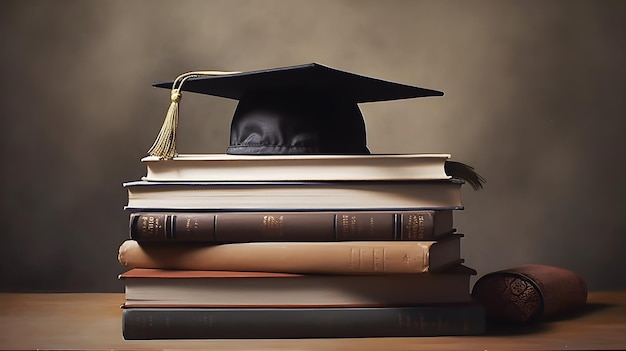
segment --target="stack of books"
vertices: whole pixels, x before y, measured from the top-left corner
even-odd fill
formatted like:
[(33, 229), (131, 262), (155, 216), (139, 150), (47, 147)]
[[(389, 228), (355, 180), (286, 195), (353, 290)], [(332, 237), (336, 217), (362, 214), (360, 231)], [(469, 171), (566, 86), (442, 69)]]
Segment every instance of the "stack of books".
[(278, 338), (357, 337), (475, 335), (484, 332), (484, 310), (470, 296), (470, 277), (477, 272), (463, 264), (461, 253), (461, 234), (453, 226), (453, 212), (462, 209), (461, 192), (463, 182), (446, 174), (447, 154), (359, 155), (179, 155), (169, 160), (151, 156), (142, 159), (148, 172), (141, 180), (127, 183), (130, 238), (120, 246), (119, 261), (128, 270), (120, 276), (126, 287), (122, 322), (124, 339)]

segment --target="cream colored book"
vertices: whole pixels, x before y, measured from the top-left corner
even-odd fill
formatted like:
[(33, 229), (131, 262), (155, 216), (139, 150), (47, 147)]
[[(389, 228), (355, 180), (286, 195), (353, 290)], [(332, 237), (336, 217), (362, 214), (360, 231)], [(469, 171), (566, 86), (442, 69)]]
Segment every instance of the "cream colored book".
[(152, 181), (329, 181), (362, 180), (438, 180), (450, 178), (445, 169), (445, 163), (450, 158), (450, 154), (380, 154), (358, 155), (240, 155), (218, 154), (187, 154), (177, 156), (171, 159), (163, 159), (153, 156), (149, 156), (142, 159), (147, 169), (147, 173), (143, 180)]
[(160, 182), (140, 181), (125, 183), (128, 194), (128, 202), (126, 208), (130, 210), (216, 210), (220, 211), (233, 210), (299, 210), (328, 210), (339, 209), (343, 210), (374, 209), (378, 210), (389, 209), (398, 210), (413, 209), (462, 209), (461, 188), (463, 182), (455, 179), (432, 181), (400, 181), (288, 182)]
[(429, 274), (359, 275), (335, 275), (226, 271), (200, 271), (148, 269), (131, 269), (118, 276), (125, 286), (125, 307), (295, 307), (324, 307), (393, 306), (447, 303), (466, 303), (472, 301), (469, 291), (470, 285), (470, 278), (476, 271), (460, 264), (442, 273)]
[(133, 240), (127, 240), (119, 248), (118, 260), (126, 268), (144, 268), (194, 270), (239, 271), (271, 272), (313, 274), (374, 274), (421, 273), (443, 270), (462, 262), (460, 244), (463, 234), (454, 234), (448, 238), (437, 241), (410, 241), (400, 242), (395, 241), (307, 242), (257, 242), (202, 246), (198, 245), (155, 245), (141, 244)]

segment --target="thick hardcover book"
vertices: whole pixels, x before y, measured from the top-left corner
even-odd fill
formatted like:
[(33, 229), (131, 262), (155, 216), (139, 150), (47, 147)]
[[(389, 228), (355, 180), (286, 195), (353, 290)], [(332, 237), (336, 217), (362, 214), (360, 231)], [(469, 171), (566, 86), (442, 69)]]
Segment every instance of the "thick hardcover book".
[(450, 154), (391, 154), (349, 155), (240, 155), (218, 154), (189, 154), (187, 155), (178, 155), (171, 159), (163, 159), (153, 156), (149, 156), (142, 159), (147, 169), (147, 175), (142, 179), (150, 181), (325, 181), (358, 180), (427, 180), (450, 179), (445, 170), (445, 162), (450, 158)]
[(453, 266), (462, 262), (460, 245), (462, 234), (454, 234), (450, 237), (436, 241), (356, 241), (334, 242), (258, 242), (205, 245), (177, 243), (139, 243), (133, 240), (126, 240), (119, 248), (118, 261), (127, 268), (143, 268), (197, 270), (242, 271), (323, 274), (363, 274), (420, 273), (439, 271)]
[(257, 339), (270, 338), (318, 338), (451, 336), (477, 335), (483, 333), (485, 328), (483, 307), (477, 303), (399, 307), (356, 307), (334, 308), (124, 308), (122, 315), (122, 327), (123, 337), (128, 340), (153, 339), (186, 339), (253, 338)]
[(429, 273), (386, 275), (328, 275), (246, 272), (162, 270), (158, 269), (132, 269), (118, 276), (125, 285), (125, 306), (130, 307), (260, 307), (314, 307), (399, 306), (441, 303), (459, 303), (472, 301), (469, 291), (470, 277), (476, 273), (473, 269), (460, 265), (438, 274)]
[(400, 240), (436, 240), (454, 232), (452, 210), (425, 210), (423, 211), (380, 212), (362, 211), (340, 212), (186, 212), (138, 212), (130, 214), (129, 226), (130, 238), (141, 242), (156, 241), (189, 241), (225, 243), (230, 242), (275, 241), (362, 241), (381, 240), (385, 241)]
[(142, 210), (155, 209), (219, 211), (262, 210), (260, 211), (303, 210), (315, 211), (320, 210), (407, 210), (430, 209), (462, 209), (461, 192), (462, 181), (453, 179), (436, 181), (368, 181), (356, 182), (352, 181), (340, 182), (186, 182), (160, 182), (136, 181), (123, 184), (128, 192), (128, 202), (126, 208), (132, 210)]

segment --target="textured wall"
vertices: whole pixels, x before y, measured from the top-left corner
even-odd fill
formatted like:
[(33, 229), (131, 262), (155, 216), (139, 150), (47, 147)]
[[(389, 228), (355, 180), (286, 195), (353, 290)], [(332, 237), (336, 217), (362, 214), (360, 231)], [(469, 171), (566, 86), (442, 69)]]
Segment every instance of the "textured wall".
[[(482, 274), (524, 263), (549, 263), (579, 272), (594, 290), (625, 288), (626, 245), (624, 168), (625, 152), (621, 138), (625, 132), (626, 50), (626, 1), (280, 1), (136, 1), (4, 1), (0, 21), (2, 92), (0, 103), (1, 180), (0, 291), (122, 291), (116, 277), (122, 270), (116, 260), (117, 247), (127, 236), (127, 214), (121, 210), (127, 199), (121, 182), (138, 179), (145, 173), (139, 161), (155, 137), (168, 105), (169, 92), (150, 88), (151, 83), (194, 69), (248, 70), (315, 62), (382, 78), (446, 91), (445, 97), (362, 105), (373, 153), (449, 152), (457, 159), (474, 165), (489, 181), (481, 192), (464, 189), (465, 211), (457, 213), (457, 227), (466, 234), (463, 249), (466, 262)], [(229, 118), (235, 105), (231, 100), (185, 95), (179, 135), (181, 152), (223, 152), (227, 144)]]

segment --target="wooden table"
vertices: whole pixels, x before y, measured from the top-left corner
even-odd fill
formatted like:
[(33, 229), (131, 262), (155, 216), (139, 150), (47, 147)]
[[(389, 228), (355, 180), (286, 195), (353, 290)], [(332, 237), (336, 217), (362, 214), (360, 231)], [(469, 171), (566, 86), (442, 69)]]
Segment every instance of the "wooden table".
[(124, 341), (121, 332), (121, 311), (119, 307), (124, 301), (124, 294), (24, 294), (0, 293), (0, 349), (23, 350), (27, 349), (68, 350), (176, 350), (189, 349), (222, 350), (376, 350), (384, 351), (405, 350), (569, 350), (626, 349), (626, 292), (590, 292), (586, 310), (578, 315), (559, 320), (541, 323), (528, 328), (507, 328), (492, 326), (485, 335), (468, 337), (380, 338), (346, 339), (241, 340), (174, 340)]

